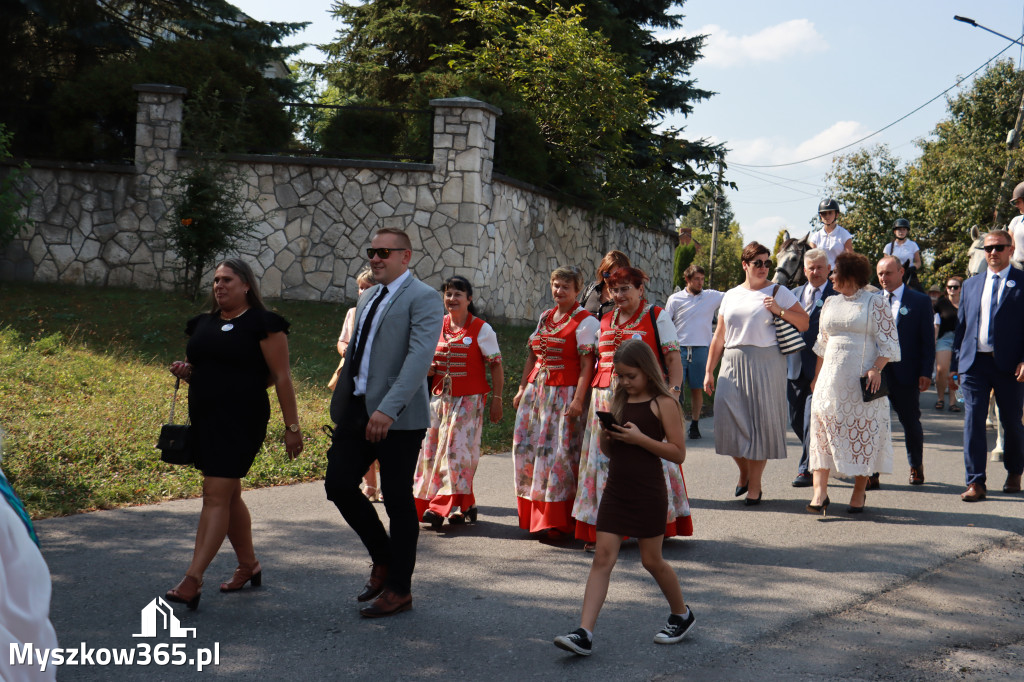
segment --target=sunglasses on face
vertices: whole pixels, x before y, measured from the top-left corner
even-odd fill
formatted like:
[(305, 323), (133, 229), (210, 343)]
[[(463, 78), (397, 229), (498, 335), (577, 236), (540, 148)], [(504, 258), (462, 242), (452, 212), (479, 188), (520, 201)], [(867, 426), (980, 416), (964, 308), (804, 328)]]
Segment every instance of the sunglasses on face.
[(392, 252), (405, 250), (398, 248), (367, 248), (366, 253), (368, 259), (373, 259), (375, 255), (383, 260), (388, 258)]
[(947, 285), (946, 288), (950, 290), (958, 290), (962, 287), (959, 285)]
[(749, 261), (753, 268), (768, 268), (771, 264), (771, 260), (767, 259), (763, 260), (758, 259), (758, 260)]
[(1005, 249), (1010, 248), (1010, 245), (1004, 244), (992, 244), (981, 247), (986, 253), (990, 253), (994, 252), (1001, 253)]

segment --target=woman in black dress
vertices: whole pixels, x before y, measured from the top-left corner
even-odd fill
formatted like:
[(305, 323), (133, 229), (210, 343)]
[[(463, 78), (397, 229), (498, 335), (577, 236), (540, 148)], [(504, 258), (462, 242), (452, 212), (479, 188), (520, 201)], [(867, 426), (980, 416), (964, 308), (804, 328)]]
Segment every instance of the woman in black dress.
[(203, 472), (203, 503), (192, 560), (182, 581), (165, 595), (167, 600), (186, 604), (192, 610), (198, 606), (204, 574), (227, 535), (239, 561), (231, 580), (220, 585), (221, 592), (239, 591), (248, 581), (254, 586), (261, 585), (261, 568), (253, 549), (250, 514), (241, 496), (241, 478), (246, 475), (265, 439), (270, 413), (267, 387), (274, 385), (284, 419), (286, 451), (293, 460), (303, 449), (295, 395), (290, 374), (287, 338), (289, 324), (284, 318), (265, 309), (251, 268), (239, 259), (227, 259), (217, 266), (213, 282), (213, 305), (210, 312), (187, 321), (187, 360), (172, 363), (171, 373), (190, 384), (189, 397), (190, 436), (196, 456), (196, 467)]

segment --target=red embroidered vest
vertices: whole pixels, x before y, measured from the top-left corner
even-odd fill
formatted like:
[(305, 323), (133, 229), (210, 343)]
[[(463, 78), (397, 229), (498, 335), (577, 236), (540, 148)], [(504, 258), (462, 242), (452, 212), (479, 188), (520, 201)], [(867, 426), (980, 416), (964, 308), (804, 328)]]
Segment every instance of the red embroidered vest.
[(538, 332), (530, 339), (529, 344), (536, 356), (536, 363), (528, 379), (529, 383), (534, 383), (542, 369), (547, 372), (543, 382), (549, 386), (575, 386), (579, 380), (581, 366), (576, 341), (576, 330), (581, 322), (591, 314), (577, 305), (577, 310), (568, 315), (569, 319), (552, 328), (549, 322), (557, 308), (553, 309), (546, 314)]
[[(433, 364), (435, 372), (431, 384), (432, 391), (436, 396), (441, 394), (445, 377), (450, 377), (452, 397), (489, 393), (490, 388), (487, 382), (484, 357), (479, 345), (478, 334), (485, 321), (470, 315), (470, 320), (464, 329), (449, 340), (445, 338), (444, 325), (436, 348)], [(445, 322), (451, 318), (446, 315)]]
[(661, 312), (662, 307), (646, 305), (641, 307), (630, 320), (613, 329), (612, 322), (617, 308), (602, 317), (600, 334), (598, 340), (598, 364), (591, 387), (608, 388), (614, 368), (613, 358), (615, 350), (625, 341), (636, 337), (648, 344), (654, 352), (661, 366), (661, 354), (657, 346), (656, 337), (650, 311), (653, 310), (655, 320)]

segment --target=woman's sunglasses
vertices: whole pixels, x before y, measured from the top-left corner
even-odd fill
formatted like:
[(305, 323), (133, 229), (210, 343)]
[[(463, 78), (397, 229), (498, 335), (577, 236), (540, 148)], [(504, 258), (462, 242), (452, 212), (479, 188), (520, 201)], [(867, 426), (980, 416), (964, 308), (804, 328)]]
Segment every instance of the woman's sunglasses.
[(962, 287), (959, 285), (947, 285), (946, 288), (950, 290), (958, 290)]
[(771, 266), (771, 260), (767, 259), (763, 260), (758, 259), (758, 260), (749, 261), (753, 268), (767, 268)]

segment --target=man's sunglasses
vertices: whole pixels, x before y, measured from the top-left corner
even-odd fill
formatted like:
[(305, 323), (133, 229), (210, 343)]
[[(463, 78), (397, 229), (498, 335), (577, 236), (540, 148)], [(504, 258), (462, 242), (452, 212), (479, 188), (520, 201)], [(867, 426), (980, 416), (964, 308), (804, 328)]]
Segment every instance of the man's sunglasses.
[(401, 251), (406, 250), (399, 248), (370, 248), (366, 249), (367, 259), (372, 259), (375, 255), (383, 260), (388, 258), (392, 252)]
[(1011, 246), (1007, 244), (992, 244), (988, 245), (985, 245), (981, 248), (987, 253), (997, 252), (1000, 253), (1005, 249), (1011, 248)]
[(763, 268), (761, 267), (767, 268), (771, 266), (771, 260), (766, 259), (764, 260), (757, 260), (749, 261), (754, 268)]

